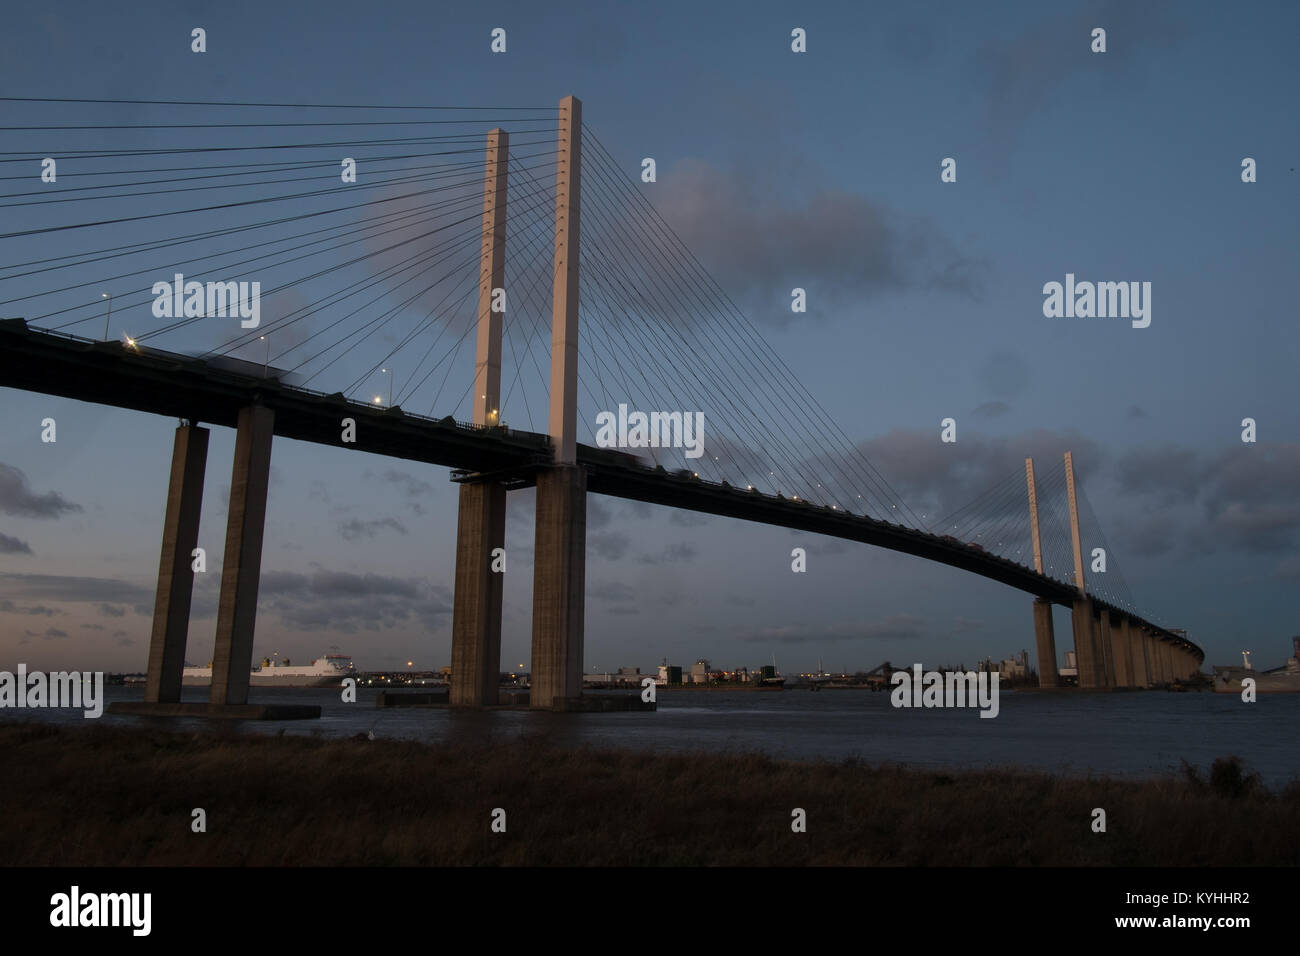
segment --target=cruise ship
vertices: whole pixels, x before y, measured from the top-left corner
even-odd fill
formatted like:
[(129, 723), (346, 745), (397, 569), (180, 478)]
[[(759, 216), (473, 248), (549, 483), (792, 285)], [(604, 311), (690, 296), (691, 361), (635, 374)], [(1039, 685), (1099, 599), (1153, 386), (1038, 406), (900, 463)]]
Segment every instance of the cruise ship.
[[(349, 655), (330, 654), (323, 656), (306, 666), (294, 666), (287, 660), (281, 662), (266, 658), (250, 672), (250, 685), (255, 686), (300, 687), (320, 687), (337, 686), (346, 678), (355, 674), (354, 665)], [(210, 685), (212, 677), (212, 666), (203, 667), (186, 666), (183, 670), (183, 684), (187, 686)]]

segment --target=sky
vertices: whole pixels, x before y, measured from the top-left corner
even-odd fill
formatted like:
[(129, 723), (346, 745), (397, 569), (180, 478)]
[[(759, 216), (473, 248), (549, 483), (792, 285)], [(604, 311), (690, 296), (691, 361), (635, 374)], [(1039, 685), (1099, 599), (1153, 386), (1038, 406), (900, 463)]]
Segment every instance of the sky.
[[(877, 9), (858, 4), (420, 4), (133, 3), (127, 12), (74, 2), (6, 11), (0, 38), (0, 90), (15, 98), (536, 107), (537, 129), (554, 129), (554, 106), (569, 93), (633, 190), (649, 201), (845, 434), (917, 513), (946, 513), (1013, 474), (1031, 454), (1045, 468), (1072, 450), (1086, 492), (1144, 616), (1187, 631), (1212, 663), (1281, 663), (1299, 626), (1290, 600), (1300, 582), (1300, 428), (1293, 278), (1297, 244), (1296, 5), (1180, 3), (913, 3)], [(585, 670), (709, 660), (721, 668), (776, 662), (784, 672), (1000, 659), (1034, 646), (1030, 596), (991, 581), (891, 551), (593, 495), (589, 498)], [(0, 668), (144, 670), (175, 421), (155, 416), (0, 388)], [(367, 669), (449, 665), (457, 490), (446, 469), (280, 439), (275, 440), (254, 654), (306, 660), (336, 648)], [(211, 108), (0, 102), (9, 197), (74, 187), (78, 149), (284, 142), (281, 130), (121, 130), (126, 125), (212, 123), (230, 115)], [(0, 316), (38, 317), (107, 289), (116, 301), (112, 335), (145, 333), (166, 323), (130, 300), (171, 269), (128, 281), (103, 265), (15, 279), (11, 264), (172, 235), (181, 227), (158, 220), (0, 240)], [(197, 579), (187, 658), (201, 665), (211, 656), (234, 431), (212, 428), (200, 536), (209, 566)], [(502, 668), (528, 669), (531, 618), (532, 492), (509, 496)], [(1044, 285), (1070, 274), (1081, 280), (1151, 282), (1151, 323), (1044, 316)], [(408, 378), (427, 341), (417, 336), (396, 355), (396, 388), (426, 401), (414, 411), (467, 418), (472, 355), (448, 359), (446, 392)], [(3, 197), (0, 234), (149, 210), (159, 197), (41, 208)], [(387, 397), (369, 358), (325, 371), (310, 387)], [(634, 339), (602, 340), (629, 364), (672, 373), (672, 357)], [(157, 339), (160, 347), (199, 351), (232, 337), (230, 323)], [(375, 339), (391, 352), (409, 327), (403, 293), (388, 290), (376, 304), (397, 316)], [(526, 384), (502, 417), (525, 428), (544, 406)], [(579, 378), (611, 403), (622, 394), (587, 364)], [(60, 185), (39, 182), (41, 155), (60, 157)], [(98, 131), (13, 131), (54, 123), (117, 126)], [(1057, 656), (1070, 648), (1067, 611), (1056, 609)], [(303, 289), (271, 304), (283, 312), (316, 299)], [(791, 548), (808, 549), (808, 572), (791, 572)], [(807, 312), (791, 312), (793, 288), (807, 290)], [(67, 331), (102, 338), (99, 318)], [(207, 52), (191, 51), (192, 28), (206, 30)], [(957, 441), (941, 442), (940, 421), (956, 420)], [(656, 159), (656, 181), (640, 181), (643, 157)], [(41, 441), (42, 419), (57, 420), (57, 441)], [(1106, 29), (1106, 52), (1091, 51), (1093, 28)], [(323, 308), (304, 329), (322, 330), (334, 314)], [(493, 29), (506, 30), (506, 52), (491, 52)], [(956, 159), (956, 182), (941, 181), (943, 159)], [(1256, 182), (1241, 181), (1244, 157), (1256, 160)], [(1241, 441), (1245, 417), (1256, 420), (1257, 442)], [(534, 162), (543, 185), (554, 175), (545, 155)], [(806, 52), (791, 51), (793, 29), (806, 30)], [(195, 229), (238, 221), (225, 210)], [(545, 207), (534, 221), (546, 256)], [(379, 270), (396, 252), (351, 268)], [(71, 300), (56, 285), (86, 284)], [(259, 362), (260, 344), (237, 354)], [(584, 404), (584, 431), (598, 405)]]

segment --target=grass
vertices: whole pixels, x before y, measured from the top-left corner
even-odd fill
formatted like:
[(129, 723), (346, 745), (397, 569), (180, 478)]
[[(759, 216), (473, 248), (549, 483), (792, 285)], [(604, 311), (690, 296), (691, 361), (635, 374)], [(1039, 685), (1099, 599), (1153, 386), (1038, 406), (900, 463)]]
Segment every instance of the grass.
[[(558, 748), (526, 740), (431, 745), (405, 741), (249, 735), (181, 734), (151, 729), (28, 723), (0, 725), (5, 785), (0, 801), (0, 863), (7, 865), (312, 865), (1050, 865), (1225, 866), (1300, 864), (1300, 784), (1269, 792), (1234, 757), (1218, 760), (1205, 779), (1193, 767), (1178, 776), (1138, 782), (1015, 771), (938, 773), (896, 766), (779, 761), (758, 755), (668, 755)], [(807, 812), (807, 833), (791, 832), (791, 810)], [(506, 833), (491, 832), (493, 808), (506, 810)], [(190, 830), (195, 807), (206, 811), (207, 833)], [(1092, 832), (1093, 808), (1106, 810), (1106, 833)]]

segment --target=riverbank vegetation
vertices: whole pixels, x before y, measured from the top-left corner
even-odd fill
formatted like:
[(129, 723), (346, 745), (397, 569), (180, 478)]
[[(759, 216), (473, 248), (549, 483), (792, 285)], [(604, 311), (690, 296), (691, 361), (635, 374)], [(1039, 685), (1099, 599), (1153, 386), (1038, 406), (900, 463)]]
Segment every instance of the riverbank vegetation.
[[(181, 734), (147, 727), (61, 726), (31, 722), (0, 724), (5, 783), (0, 800), (0, 863), (8, 865), (843, 865), (1065, 865), (1211, 866), (1300, 864), (1300, 783), (1271, 792), (1234, 759), (1148, 781), (1064, 777), (1018, 770), (941, 772), (896, 766), (781, 761), (758, 755), (660, 754), (561, 748), (535, 738), (432, 744), (407, 741), (205, 732)], [(792, 832), (795, 808), (806, 811), (806, 832)], [(192, 831), (195, 809), (204, 810), (206, 833)], [(1105, 832), (1094, 832), (1095, 808), (1105, 810)], [(492, 830), (495, 810), (504, 810), (505, 833)]]

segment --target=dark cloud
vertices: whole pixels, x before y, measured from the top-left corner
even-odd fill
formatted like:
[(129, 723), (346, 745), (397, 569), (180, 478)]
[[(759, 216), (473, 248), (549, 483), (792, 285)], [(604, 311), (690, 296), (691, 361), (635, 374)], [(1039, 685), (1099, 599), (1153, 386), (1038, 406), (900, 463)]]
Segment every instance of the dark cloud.
[(613, 515), (612, 509), (605, 505), (599, 497), (592, 495), (587, 498), (587, 512), (586, 517), (588, 529), (599, 529), (608, 526), (612, 519)]
[(799, 317), (791, 312), (791, 289), (798, 287), (807, 290), (809, 317), (886, 292), (933, 289), (975, 297), (983, 267), (965, 254), (935, 224), (903, 215), (857, 193), (827, 189), (809, 196), (796, 195), (786, 183), (768, 183), (761, 164), (750, 163), (723, 170), (702, 161), (688, 160), (675, 164), (666, 176), (661, 169), (658, 205), (665, 218), (717, 280), (754, 317), (783, 325)]
[(102, 614), (112, 617), (123, 617), (127, 613), (126, 608), (107, 603), (99, 603), (98, 608)]
[(354, 541), (363, 537), (372, 538), (382, 529), (389, 528), (403, 535), (407, 534), (407, 529), (394, 518), (388, 517), (382, 519), (363, 521), (359, 519), (351, 519), (339, 525), (339, 532), (343, 538), (349, 541)]
[(713, 521), (713, 516), (680, 509), (673, 509), (670, 513), (669, 522), (674, 525), (684, 527), (694, 527), (708, 525)]
[(847, 622), (830, 625), (792, 625), (768, 627), (739, 635), (740, 640), (750, 643), (808, 643), (863, 640), (913, 639), (925, 636), (925, 620), (908, 614), (898, 614), (875, 622)]
[(0, 599), (6, 596), (10, 598), (99, 603), (103, 602), (152, 604), (154, 593), (152, 589), (115, 579), (55, 575), (0, 573)]
[(1147, 418), (1148, 414), (1142, 406), (1134, 405), (1130, 405), (1125, 414), (1126, 419), (1132, 421)]
[(50, 519), (57, 518), (65, 514), (84, 510), (79, 504), (69, 502), (56, 492), (37, 494), (28, 487), (26, 476), (21, 470), (0, 462), (0, 512), (23, 517)]
[[(1020, 132), (1032, 116), (1060, 102), (1059, 89), (1079, 74), (1088, 74), (1088, 83), (1108, 92), (1124, 88), (1130, 96), (1143, 85), (1136, 74), (1149, 65), (1156, 49), (1173, 47), (1184, 31), (1181, 22), (1170, 4), (1163, 2), (1130, 3), (1125, 0), (1110, 0), (1101, 4), (1061, 9), (1044, 5), (1046, 16), (1024, 19), (1021, 30), (993, 33), (993, 39), (978, 51), (973, 62), (978, 82), (986, 88), (987, 111), (983, 125), (989, 140), (1004, 157), (1013, 153)], [(1092, 28), (1103, 27), (1107, 34), (1107, 52), (1099, 54), (1091, 52)]]
[(1128, 452), (1117, 462), (1116, 471), (1120, 487), (1125, 492), (1136, 495), (1150, 497), (1165, 503), (1183, 501), (1193, 498), (1199, 493), (1205, 476), (1204, 466), (1198, 453), (1191, 449), (1170, 444), (1164, 444), (1157, 446), (1148, 446)]
[(587, 589), (587, 596), (594, 600), (609, 603), (618, 603), (635, 601), (636, 593), (629, 585), (620, 582), (608, 581), (589, 585)]
[(86, 624), (84, 623), (79, 626), (84, 629), (99, 630), (101, 631), (106, 629), (104, 625), (98, 624)]
[(645, 564), (672, 564), (690, 561), (698, 555), (698, 549), (687, 543), (678, 543), (666, 547), (664, 551), (658, 554), (643, 554), (638, 557), (639, 562)]
[(1202, 553), (1227, 547), (1253, 553), (1273, 553), (1300, 545), (1300, 443), (1242, 444), (1208, 456), (1180, 445), (1168, 444), (1136, 450), (1119, 459), (1116, 471), (1119, 488), (1136, 499), (1139, 513), (1121, 527), (1119, 539), (1129, 551), (1150, 556), (1166, 553), (1180, 543)]
[(619, 560), (627, 553), (631, 540), (628, 534), (621, 532), (606, 532), (601, 534), (589, 535), (587, 539), (587, 548), (589, 553), (603, 559), (612, 561)]
[(55, 628), (50, 628), (42, 635), (45, 640), (64, 639), (68, 638), (70, 636), (65, 631)]
[[(1066, 450), (1072, 451), (1077, 479), (1082, 483), (1099, 470), (1105, 458), (1096, 442), (1070, 430), (1062, 433), (1040, 429), (1005, 438), (990, 438), (958, 426), (956, 443), (942, 443), (937, 421), (933, 430), (898, 430), (858, 444), (863, 454), (884, 475), (901, 498), (930, 526), (997, 486), (1024, 473), (1024, 458), (1035, 458), (1036, 472), (1040, 478), (1060, 463)], [(1008, 514), (1013, 510), (1027, 510), (1027, 499), (1007, 501)]]
[(53, 616), (62, 612), (58, 610), (41, 605), (31, 606), (18, 606), (14, 601), (6, 599), (7, 600), (0, 600), (0, 613), (11, 613), (32, 615)]
[(0, 533), (0, 554), (33, 554), (30, 546), (26, 541)]
[[(428, 482), (417, 478), (409, 473), (398, 471), (390, 468), (383, 471), (377, 476), (382, 481), (400, 486), (404, 493), (411, 497), (432, 496), (435, 492), (434, 486)], [(370, 471), (364, 473), (363, 478), (369, 478), (373, 477)]]
[(451, 594), (448, 589), (419, 579), (403, 579), (389, 576), (331, 571), (319, 568), (310, 574), (291, 572), (266, 572), (262, 576), (259, 592), (259, 610), (275, 613), (289, 627), (309, 632), (329, 630), (348, 633), (364, 630), (386, 629), (408, 623), (418, 623), (430, 628), (440, 627), (451, 611)]

